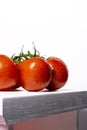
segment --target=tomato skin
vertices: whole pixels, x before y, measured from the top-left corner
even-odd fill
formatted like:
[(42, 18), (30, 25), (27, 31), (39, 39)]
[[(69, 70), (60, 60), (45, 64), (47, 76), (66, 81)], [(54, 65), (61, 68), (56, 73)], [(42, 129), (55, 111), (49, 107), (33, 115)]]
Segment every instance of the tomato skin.
[(68, 69), (65, 63), (60, 59), (56, 57), (49, 57), (47, 60), (47, 61), (50, 65), (52, 69), (52, 78), (50, 83), (47, 87), (47, 89), (51, 90), (55, 90), (60, 88), (64, 86), (66, 83), (68, 79)]
[(23, 61), (19, 63), (18, 68), (19, 69), (20, 83), (22, 86), (23, 87), (27, 90), (30, 91), (38, 91), (43, 89), (48, 86), (49, 83), (51, 79), (52, 73), (50, 66), (43, 58), (39, 57), (33, 57), (33, 58), (26, 60)]
[(17, 85), (19, 79), (18, 75), (18, 71), (16, 65), (8, 56), (4, 55), (1, 55), (0, 53), (0, 90), (8, 90), (12, 88)]

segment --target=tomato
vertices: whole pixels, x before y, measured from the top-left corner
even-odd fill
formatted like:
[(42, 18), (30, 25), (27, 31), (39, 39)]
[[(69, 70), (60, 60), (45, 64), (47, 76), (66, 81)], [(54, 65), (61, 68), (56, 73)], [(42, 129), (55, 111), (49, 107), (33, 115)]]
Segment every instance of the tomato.
[(17, 84), (13, 87), (12, 86), (12, 90), (16, 90), (17, 89), (21, 86), (19, 78), (19, 74), (18, 65), (20, 63), (14, 62), (16, 65), (18, 72), (17, 76), (18, 74), (18, 80)]
[(8, 56), (4, 55), (0, 55), (0, 90), (8, 90), (12, 88), (17, 85), (19, 79), (18, 75), (18, 71), (16, 65)]
[(21, 83), (22, 87), (29, 91), (38, 91), (43, 89), (48, 86), (49, 83), (51, 79), (52, 73), (50, 66), (43, 58), (39, 57), (35, 57), (21, 61), (18, 65), (19, 73), (20, 81), (20, 85)]
[(52, 78), (50, 83), (47, 87), (47, 89), (51, 90), (55, 90), (60, 88), (64, 86), (67, 81), (68, 77), (68, 69), (65, 63), (60, 59), (56, 57), (49, 57), (47, 60), (47, 61), (50, 65), (52, 69)]

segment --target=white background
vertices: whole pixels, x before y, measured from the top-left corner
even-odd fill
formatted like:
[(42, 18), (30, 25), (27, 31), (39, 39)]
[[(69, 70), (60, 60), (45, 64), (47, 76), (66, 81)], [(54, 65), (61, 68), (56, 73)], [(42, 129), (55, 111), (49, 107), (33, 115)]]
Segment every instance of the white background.
[(67, 83), (65, 87), (70, 89), (87, 89), (87, 57), (86, 55), (87, 47), (87, 5), (86, 0), (0, 0), (0, 53), (3, 54), (10, 56), (15, 53), (19, 53), (21, 49), (21, 48), (24, 44), (24, 50), (31, 50), (33, 46), (32, 47), (32, 42), (34, 42), (37, 49), (38, 50), (40, 51), (41, 55), (46, 55), (47, 57), (51, 56), (55, 56), (61, 58), (67, 64), (69, 71), (69, 78)]

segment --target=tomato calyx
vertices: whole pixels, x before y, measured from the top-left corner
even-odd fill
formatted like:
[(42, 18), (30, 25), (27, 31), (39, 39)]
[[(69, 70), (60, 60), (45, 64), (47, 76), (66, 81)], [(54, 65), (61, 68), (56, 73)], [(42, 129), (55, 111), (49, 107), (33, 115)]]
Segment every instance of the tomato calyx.
[(22, 45), (21, 53), (20, 51), (19, 55), (17, 55), (13, 54), (11, 57), (11, 58), (14, 62), (19, 63), (24, 60), (29, 59), (33, 57), (40, 57), (40, 53), (39, 52), (36, 48), (33, 42), (33, 47), (34, 53), (31, 53), (28, 49), (27, 53), (24, 53), (23, 50), (24, 45), (23, 47)]

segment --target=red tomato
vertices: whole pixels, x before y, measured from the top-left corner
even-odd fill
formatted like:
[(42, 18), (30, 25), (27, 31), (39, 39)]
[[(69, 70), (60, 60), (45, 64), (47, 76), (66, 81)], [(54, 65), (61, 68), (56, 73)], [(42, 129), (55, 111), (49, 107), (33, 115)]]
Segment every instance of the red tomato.
[(50, 82), (52, 73), (50, 72), (52, 72), (50, 66), (43, 58), (38, 57), (34, 57), (29, 59), (28, 59), (20, 62), (18, 66), (20, 79), (20, 83), (26, 90), (31, 91), (38, 91), (43, 89), (48, 86), (49, 82)]
[(15, 63), (8, 57), (4, 55), (0, 55), (0, 90), (8, 90), (14, 87), (18, 82), (18, 71)]
[(50, 65), (52, 68), (52, 78), (50, 83), (47, 88), (50, 90), (55, 90), (60, 88), (64, 86), (68, 78), (68, 69), (65, 63), (60, 59), (56, 57), (51, 57), (47, 59), (47, 61)]

